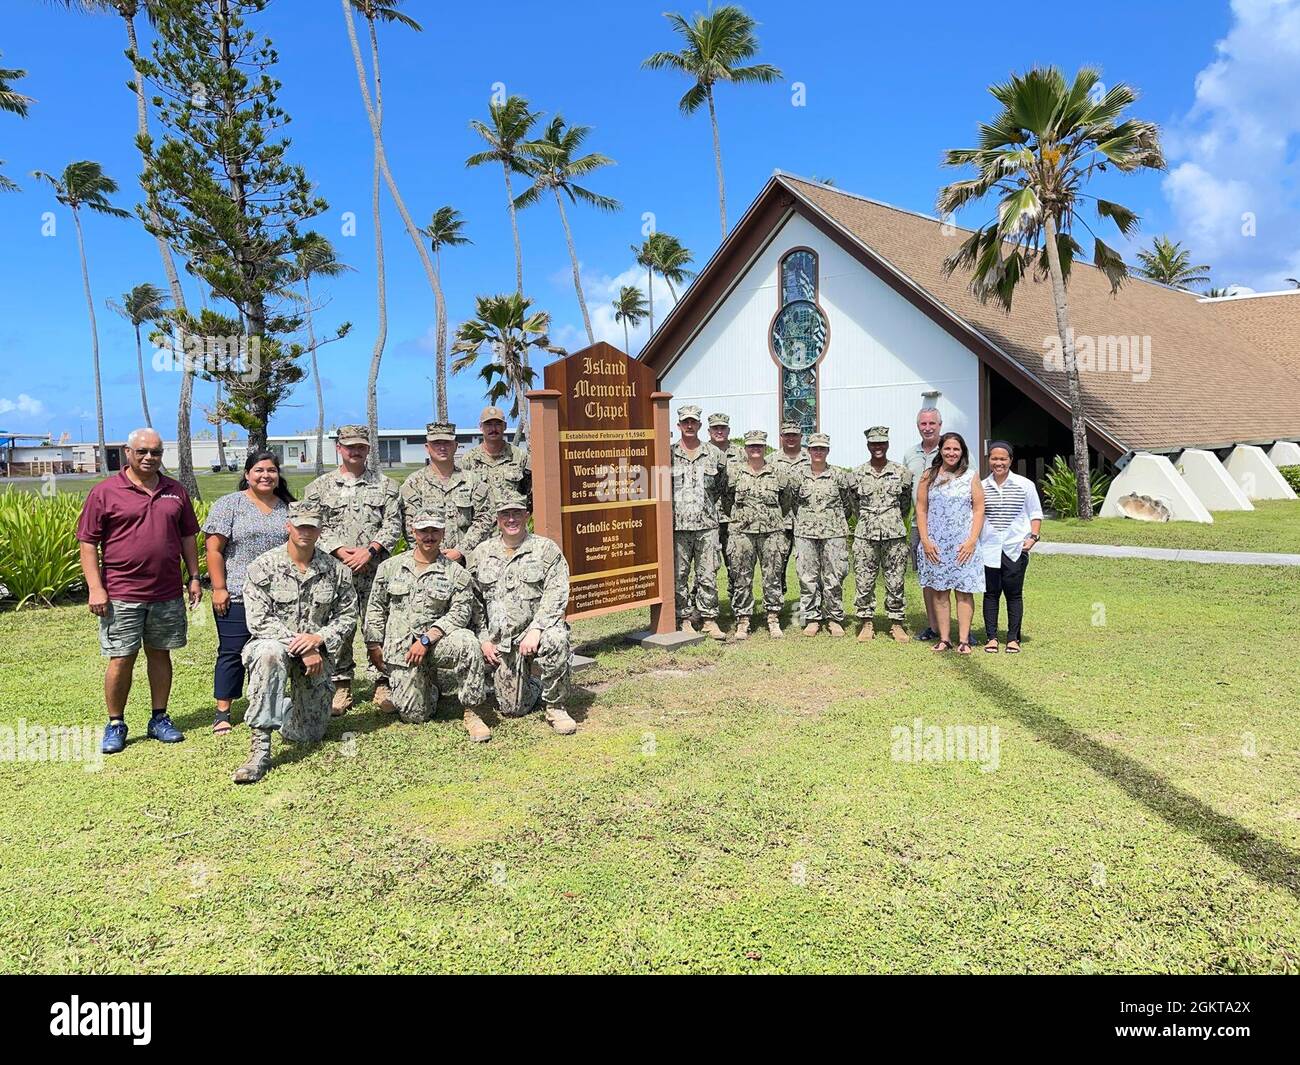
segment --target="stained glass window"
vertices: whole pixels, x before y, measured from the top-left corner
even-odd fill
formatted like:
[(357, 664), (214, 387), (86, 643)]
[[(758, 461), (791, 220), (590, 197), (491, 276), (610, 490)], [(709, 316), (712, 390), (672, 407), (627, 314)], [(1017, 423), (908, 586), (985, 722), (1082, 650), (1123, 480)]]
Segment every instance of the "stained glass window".
[(806, 435), (817, 429), (817, 364), (827, 349), (829, 331), (826, 317), (816, 302), (818, 291), (818, 257), (810, 250), (800, 249), (788, 253), (780, 262), (781, 308), (772, 325), (771, 338), (772, 350), (780, 365), (781, 412), (783, 422), (791, 421), (801, 425)]

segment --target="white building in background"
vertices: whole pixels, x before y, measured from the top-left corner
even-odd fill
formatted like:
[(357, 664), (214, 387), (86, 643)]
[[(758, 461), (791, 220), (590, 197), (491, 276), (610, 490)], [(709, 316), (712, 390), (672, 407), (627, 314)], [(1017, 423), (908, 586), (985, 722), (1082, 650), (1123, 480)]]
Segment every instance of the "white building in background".
[[(381, 428), (379, 430), (379, 463), (381, 467), (422, 466), (427, 460), (425, 428)], [(316, 434), (273, 435), (268, 438), (268, 448), (279, 455), (283, 467), (290, 469), (315, 469), (316, 436)], [(337, 454), (335, 446), (336, 430), (331, 429), (324, 434), (324, 449), (323, 464), (328, 467), (337, 463)], [(476, 429), (457, 432), (457, 448), (458, 454), (482, 441), (482, 433)], [(507, 428), (507, 438), (513, 434), (513, 428)]]

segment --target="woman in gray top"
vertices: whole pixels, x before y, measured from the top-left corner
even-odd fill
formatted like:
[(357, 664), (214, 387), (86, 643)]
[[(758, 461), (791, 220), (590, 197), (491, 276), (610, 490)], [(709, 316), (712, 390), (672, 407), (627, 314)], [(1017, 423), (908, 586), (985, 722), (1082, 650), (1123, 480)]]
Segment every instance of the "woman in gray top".
[(278, 456), (266, 450), (249, 454), (238, 491), (219, 498), (213, 505), (204, 526), (206, 555), (212, 590), (212, 604), (219, 641), (214, 677), (215, 717), (213, 732), (221, 736), (231, 731), (230, 709), (233, 701), (242, 695), (245, 672), (240, 655), (250, 636), (247, 628), (242, 594), (245, 572), (249, 563), (260, 555), (286, 542), (287, 505), (294, 498), (281, 476)]

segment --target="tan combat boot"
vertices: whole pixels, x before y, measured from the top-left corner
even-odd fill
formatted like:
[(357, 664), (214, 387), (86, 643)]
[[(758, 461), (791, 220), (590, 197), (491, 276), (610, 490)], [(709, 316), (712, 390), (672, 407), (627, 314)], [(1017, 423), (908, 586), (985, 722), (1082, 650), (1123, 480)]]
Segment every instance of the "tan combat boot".
[(374, 689), (372, 700), (384, 713), (395, 713), (397, 708), (392, 698), (391, 690), (387, 679), (381, 677), (377, 682)]
[(845, 630), (840, 624), (834, 621), (830, 621), (828, 624), (828, 630), (831, 637), (841, 637), (845, 635)]
[(573, 735), (577, 730), (577, 724), (567, 712), (561, 706), (546, 706), (545, 711), (545, 718), (557, 734), (564, 735)]
[(750, 617), (746, 615), (737, 619), (736, 628), (734, 638), (738, 641), (748, 640), (750, 630)]
[(331, 705), (331, 716), (337, 717), (343, 715), (351, 709), (354, 704), (350, 681), (337, 681)]
[(271, 766), (271, 731), (254, 728), (252, 732), (252, 739), (250, 753), (246, 762), (234, 772), (232, 780), (238, 784), (255, 783), (264, 778)]
[(492, 734), (488, 726), (484, 723), (476, 709), (466, 707), (463, 711), (463, 722), (471, 741), (478, 743), (485, 742), (491, 739)]
[(701, 632), (711, 637), (712, 639), (721, 641), (726, 639), (726, 635), (719, 626), (716, 620), (711, 618), (704, 621), (701, 627)]
[(771, 637), (775, 639), (782, 639), (784, 636), (780, 623), (780, 613), (770, 612), (767, 615), (768, 630)]
[(680, 625), (680, 631), (687, 634), (692, 635), (696, 634), (696, 629), (693, 622), (693, 617), (682, 618)]
[(872, 620), (866, 619), (861, 622), (859, 632), (857, 638), (857, 642), (867, 642), (873, 639), (874, 635), (874, 626)]
[(814, 621), (810, 622), (803, 628), (802, 633), (805, 637), (813, 637), (817, 635), (820, 630), (819, 622)]
[(890, 634), (896, 642), (904, 643), (910, 642), (911, 637), (901, 623), (892, 623), (890, 629)]

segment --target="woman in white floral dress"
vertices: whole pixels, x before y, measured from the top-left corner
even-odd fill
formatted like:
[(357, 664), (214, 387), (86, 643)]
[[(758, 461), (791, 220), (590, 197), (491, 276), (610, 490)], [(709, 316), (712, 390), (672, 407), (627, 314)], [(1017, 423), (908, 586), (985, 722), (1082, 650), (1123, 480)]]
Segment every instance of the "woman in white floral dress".
[(967, 445), (959, 433), (949, 433), (942, 435), (934, 464), (922, 474), (919, 487), (916, 519), (919, 533), (918, 574), (922, 586), (943, 593), (935, 598), (939, 640), (932, 650), (939, 652), (950, 650), (951, 590), (957, 597), (958, 653), (971, 654), (970, 632), (974, 609), (974, 592), (985, 592), (985, 577), (978, 545), (984, 517), (984, 495), (977, 469), (971, 469)]

